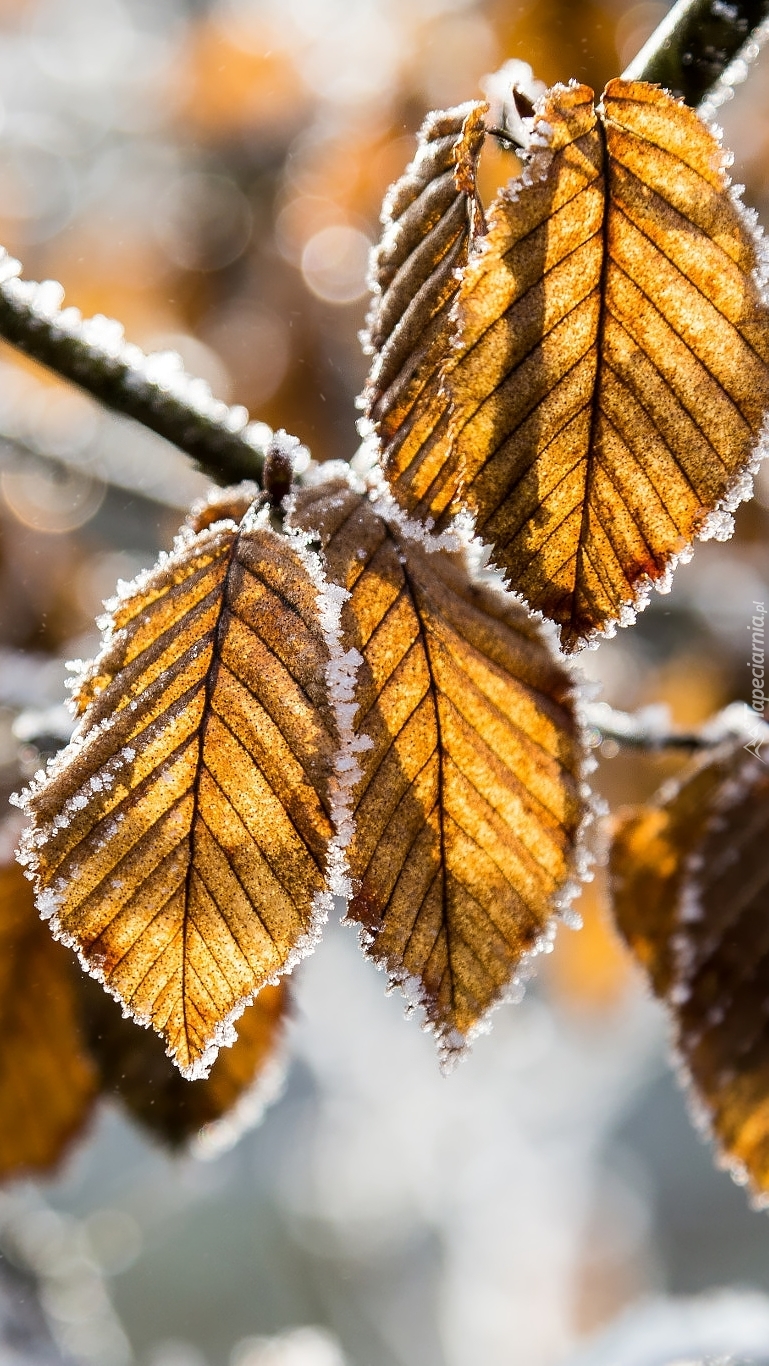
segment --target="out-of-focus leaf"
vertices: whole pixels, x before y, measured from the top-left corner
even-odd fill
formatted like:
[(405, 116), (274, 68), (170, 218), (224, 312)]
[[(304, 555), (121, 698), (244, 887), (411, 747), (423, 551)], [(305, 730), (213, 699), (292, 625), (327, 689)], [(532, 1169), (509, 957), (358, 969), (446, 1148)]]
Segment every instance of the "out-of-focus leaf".
[(245, 1102), (253, 1099), (258, 1116), (258, 1091), (281, 1038), (286, 1013), (287, 991), (285, 982), (265, 987), (237, 1021), (238, 1037), (233, 1045), (220, 1051), (207, 1078), (186, 1081), (166, 1055), (158, 1035), (124, 1018), (117, 1004), (90, 978), (81, 973), (78, 992), (85, 1035), (99, 1073), (101, 1093), (118, 1097), (133, 1116), (170, 1147), (180, 1147), (205, 1126), (241, 1110)]
[(444, 524), (451, 510), (467, 506), (512, 586), (561, 627), (562, 644), (570, 651), (614, 622), (629, 620), (651, 582), (665, 582), (678, 556), (697, 536), (730, 534), (728, 511), (749, 489), (745, 478), (769, 404), (769, 314), (758, 279), (760, 260), (754, 225), (729, 191), (723, 150), (696, 114), (653, 85), (612, 80), (596, 113), (592, 91), (583, 86), (553, 87), (534, 124), (534, 153), (520, 178), (502, 191), (488, 212), (488, 231), (470, 256), (444, 337), (444, 357), (421, 400), (427, 419), (384, 444), (383, 459), (396, 496), (409, 511)]
[(726, 1161), (738, 1179), (749, 1179), (755, 1191), (769, 1199), (769, 824), (769, 768), (736, 741), (693, 763), (678, 782), (664, 787), (653, 805), (624, 812), (618, 820), (609, 867), (617, 923), (649, 974), (655, 990), (667, 1003), (675, 1021), (680, 1054), (692, 1081), (698, 1110), (713, 1132)]
[(612, 920), (604, 869), (599, 867), (593, 880), (583, 886), (574, 907), (582, 923), (577, 933), (567, 931), (559, 936), (558, 951), (550, 955), (543, 969), (544, 984), (557, 1001), (575, 1012), (610, 1013), (619, 1006), (627, 992), (632, 972), (631, 957)]
[(98, 1078), (82, 1035), (77, 1002), (77, 965), (64, 947), (55, 942), (35, 911), (32, 890), (17, 862), (0, 865), (0, 1116), (0, 1180), (51, 1169), (60, 1159), (71, 1141), (83, 1128), (91, 1112)]
[(231, 1048), (222, 1049), (206, 1079), (186, 1082), (164, 1052), (162, 1042), (152, 1030), (139, 1028), (95, 981), (81, 971), (73, 954), (54, 939), (36, 911), (32, 887), (16, 862), (0, 866), (0, 1107), (0, 1182), (52, 1168), (85, 1126), (98, 1096), (113, 1095), (158, 1138), (171, 1147), (179, 1147), (205, 1126), (227, 1117), (237, 1126), (258, 1118), (262, 1088), (275, 1061), (287, 1012), (286, 983), (265, 987), (238, 1021), (238, 1037)]
[(687, 858), (692, 855), (707, 820), (712, 799), (724, 781), (733, 757), (730, 746), (722, 757), (707, 755), (692, 762), (679, 781), (666, 784), (653, 804), (622, 810), (618, 818), (611, 856), (611, 884), (616, 920), (632, 951), (649, 973), (656, 993), (665, 997), (675, 982), (675, 959), (673, 944)]
[(510, 990), (512, 979), (527, 972), (527, 955), (547, 941), (558, 901), (574, 870), (576, 835), (584, 812), (578, 774), (583, 748), (571, 698), (571, 681), (526, 609), (501, 590), (474, 582), (461, 554), (428, 553), (342, 479), (298, 492), (293, 521), (320, 538), (330, 578), (351, 593), (341, 612), (346, 644), (364, 657), (358, 676), (356, 732), (373, 743), (359, 755), (362, 777), (352, 796), (356, 828), (347, 852), (355, 891), (347, 915), (362, 926), (369, 953), (426, 1013), (445, 1057), (459, 1050), (486, 1012)]
[(332, 832), (327, 791), (336, 748), (335, 724), (327, 702), (325, 680), (328, 652), (319, 620), (316, 588), (298, 553), (251, 512), (241, 525), (219, 520), (196, 534), (188, 530), (157, 567), (126, 588), (112, 606), (104, 648), (79, 685), (76, 701), (85, 709), (73, 741), (26, 796), (32, 825), (23, 842), (43, 914), (139, 1021), (151, 1023), (186, 1076), (204, 1076), (219, 1043), (233, 1038), (229, 1015), (314, 942), (326, 884), (324, 862)]
[(372, 271), (374, 298), (368, 321), (368, 344), (374, 355), (365, 397), (367, 416), (373, 421), (388, 458), (394, 461), (405, 442), (409, 448), (423, 441), (445, 414), (446, 404), (435, 385), (444, 358), (450, 310), (458, 288), (457, 270), (467, 262), (471, 240), (483, 222), (475, 187), (475, 171), (484, 136), (485, 104), (473, 103), (429, 115), (420, 132), (416, 156), (402, 177), (391, 187), (385, 200), (382, 239), (374, 255)]

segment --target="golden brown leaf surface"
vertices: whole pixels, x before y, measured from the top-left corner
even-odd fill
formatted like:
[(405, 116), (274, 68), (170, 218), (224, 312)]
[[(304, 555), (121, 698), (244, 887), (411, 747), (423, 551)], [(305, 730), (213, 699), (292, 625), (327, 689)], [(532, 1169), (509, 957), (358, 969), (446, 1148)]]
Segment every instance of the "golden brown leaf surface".
[(693, 764), (678, 783), (663, 789), (654, 805), (625, 812), (619, 819), (609, 866), (617, 923), (648, 972), (656, 992), (667, 1002), (675, 1021), (680, 1054), (693, 1083), (696, 1098), (726, 1158), (738, 1176), (746, 1172), (755, 1191), (769, 1197), (769, 811), (769, 769), (736, 742)]
[(32, 891), (20, 867), (14, 862), (0, 866), (0, 1116), (0, 1181), (53, 1168), (88, 1119), (96, 1092), (97, 1078), (82, 1032), (77, 999), (78, 967), (64, 946), (56, 943), (34, 909)]
[(727, 188), (721, 148), (696, 114), (653, 85), (613, 80), (597, 114), (589, 88), (555, 86), (546, 96), (537, 127), (547, 146), (536, 152), (523, 177), (501, 192), (488, 212), (488, 232), (472, 255), (453, 308), (453, 333), (446, 332), (443, 366), (435, 371), (422, 405), (438, 418), (411, 426), (383, 449), (386, 471), (398, 499), (409, 511), (444, 523), (450, 511), (469, 506), (496, 562), (533, 607), (560, 624), (563, 646), (570, 651), (614, 621), (625, 621), (650, 581), (663, 580), (676, 556), (700, 534), (725, 531), (706, 520), (732, 493), (751, 460), (769, 404), (769, 314), (754, 275), (758, 262), (755, 234)]
[(506, 994), (517, 971), (551, 926), (556, 899), (573, 871), (575, 839), (583, 811), (578, 775), (582, 745), (571, 700), (570, 680), (523, 607), (505, 594), (473, 582), (460, 555), (426, 551), (376, 512), (369, 500), (340, 479), (298, 492), (293, 521), (319, 535), (330, 578), (351, 593), (341, 612), (346, 644), (364, 657), (358, 674), (356, 731), (373, 743), (358, 755), (362, 776), (353, 796), (356, 831), (347, 852), (355, 891), (347, 916), (362, 925), (369, 952), (425, 1011), (446, 1056), (459, 1049), (491, 1006)]
[(77, 735), (27, 799), (33, 824), (25, 842), (42, 912), (52, 915), (54, 927), (137, 1019), (151, 1023), (184, 1073), (204, 1075), (229, 1014), (287, 966), (316, 933), (316, 898), (325, 888), (324, 861), (332, 831), (326, 794), (336, 748), (335, 725), (325, 697), (327, 650), (319, 623), (316, 590), (296, 551), (266, 525), (218, 522), (186, 538), (115, 604), (108, 643), (81, 685), (77, 700), (84, 710)]
[(124, 1018), (117, 1004), (90, 978), (80, 973), (79, 998), (85, 1036), (99, 1074), (101, 1094), (116, 1096), (133, 1116), (172, 1149), (181, 1147), (204, 1127), (228, 1116), (237, 1124), (239, 1109), (252, 1098), (258, 1115), (258, 1088), (267, 1066), (273, 1061), (282, 1036), (287, 1006), (286, 983), (265, 987), (238, 1020), (238, 1038), (231, 1047), (221, 1049), (207, 1078), (187, 1082), (166, 1055), (158, 1035)]
[(435, 392), (435, 378), (443, 360), (450, 309), (459, 287), (455, 272), (467, 262), (470, 242), (482, 223), (475, 187), (475, 169), (484, 134), (485, 104), (469, 104), (429, 115), (420, 132), (416, 157), (399, 181), (392, 186), (385, 201), (383, 238), (373, 256), (374, 299), (368, 321), (368, 344), (375, 356), (365, 395), (367, 416), (373, 421), (386, 449), (398, 450), (408, 432), (432, 427), (446, 405)]

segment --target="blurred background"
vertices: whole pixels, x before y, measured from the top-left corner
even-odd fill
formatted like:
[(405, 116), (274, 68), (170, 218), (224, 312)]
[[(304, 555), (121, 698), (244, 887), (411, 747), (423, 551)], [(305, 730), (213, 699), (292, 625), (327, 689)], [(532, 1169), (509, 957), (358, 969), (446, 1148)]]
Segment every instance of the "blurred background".
[[(107, 1104), (53, 1177), (0, 1190), (0, 1362), (116, 1366), (679, 1366), (707, 1359), (769, 1361), (769, 1229), (693, 1131), (669, 1064), (666, 1024), (609, 928), (600, 875), (582, 896), (583, 931), (564, 930), (521, 1006), (505, 1007), (451, 1078), (439, 1075), (433, 1046), (357, 951), (354, 931), (331, 925), (322, 949), (298, 971), (282, 1099), (230, 1151), (169, 1158)], [(174, 349), (220, 398), (247, 405), (254, 417), (296, 433), (318, 459), (350, 457), (356, 449), (355, 402), (366, 372), (357, 337), (366, 313), (365, 273), (384, 191), (412, 155), (414, 133), (427, 109), (476, 97), (479, 77), (516, 55), (548, 82), (575, 76), (599, 87), (628, 63), (668, 6), (644, 0), (0, 0), (0, 242), (22, 260), (27, 278), (62, 280), (70, 304), (121, 319), (129, 339), (148, 349)], [(63, 733), (64, 661), (97, 648), (93, 619), (117, 582), (154, 560), (206, 483), (171, 446), (126, 421), (113, 418), (3, 346), (0, 350), (0, 809), (41, 761), (30, 735)], [(627, 710), (664, 702), (677, 723), (692, 726), (749, 689), (749, 625), (754, 603), (769, 596), (769, 478), (739, 513), (733, 542), (701, 546), (667, 597), (656, 596), (637, 625), (579, 662), (608, 701)], [(769, 53), (763, 54), (722, 115), (747, 200), (769, 221)], [(604, 742), (596, 784), (612, 805), (646, 798), (680, 761), (624, 754)], [(508, 175), (501, 152), (488, 174)]]

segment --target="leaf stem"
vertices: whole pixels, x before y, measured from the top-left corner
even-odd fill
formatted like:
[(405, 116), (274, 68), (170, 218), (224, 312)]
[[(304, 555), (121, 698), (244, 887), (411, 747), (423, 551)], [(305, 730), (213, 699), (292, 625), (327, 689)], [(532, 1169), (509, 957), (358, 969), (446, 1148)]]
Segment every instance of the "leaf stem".
[(180, 357), (173, 352), (147, 353), (124, 340), (122, 325), (101, 315), (84, 321), (76, 308), (61, 309), (64, 291), (56, 281), (37, 283), (19, 279), (21, 266), (0, 247), (0, 337), (80, 388), (110, 410), (131, 417), (184, 451), (206, 475), (221, 485), (248, 479), (261, 482), (266, 446), (272, 434), (264, 423), (250, 423), (246, 408), (230, 406), (214, 398), (206, 382), (185, 374)]
[(623, 74), (627, 78), (659, 83), (694, 107), (705, 101), (714, 110), (730, 96), (733, 85), (745, 79), (748, 66), (769, 34), (769, 0), (678, 0)]

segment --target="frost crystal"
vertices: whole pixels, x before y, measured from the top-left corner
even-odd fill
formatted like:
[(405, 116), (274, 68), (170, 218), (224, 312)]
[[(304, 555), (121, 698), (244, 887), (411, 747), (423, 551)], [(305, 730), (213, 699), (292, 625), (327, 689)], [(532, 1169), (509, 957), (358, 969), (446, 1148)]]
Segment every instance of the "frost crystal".
[(357, 710), (355, 688), (361, 658), (356, 649), (345, 649), (341, 623), (341, 609), (349, 594), (345, 589), (328, 580), (322, 556), (309, 547), (314, 538), (291, 527), (292, 498), (286, 500), (288, 534), (316, 589), (320, 623), (329, 654), (326, 676), (329, 700), (335, 716), (339, 737), (339, 743), (330, 793), (332, 820), (336, 835), (329, 845), (326, 867), (328, 890), (315, 896), (316, 922), (304, 953), (316, 942), (322, 925), (327, 919), (336, 896), (346, 903), (351, 894), (351, 883), (345, 850), (353, 837), (352, 796), (361, 775), (357, 755), (373, 745), (368, 735), (356, 735), (354, 723)]

